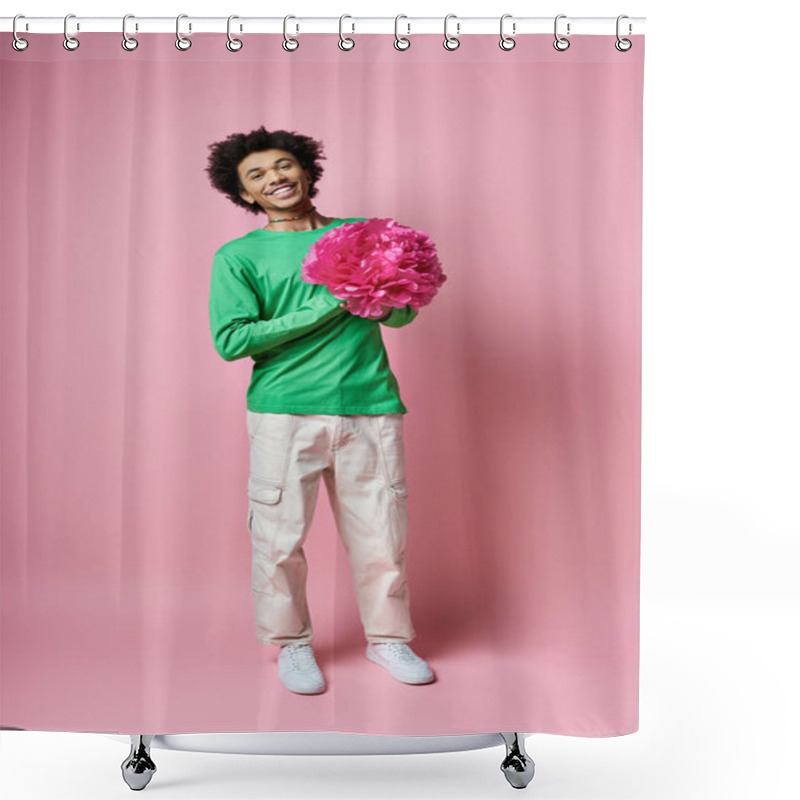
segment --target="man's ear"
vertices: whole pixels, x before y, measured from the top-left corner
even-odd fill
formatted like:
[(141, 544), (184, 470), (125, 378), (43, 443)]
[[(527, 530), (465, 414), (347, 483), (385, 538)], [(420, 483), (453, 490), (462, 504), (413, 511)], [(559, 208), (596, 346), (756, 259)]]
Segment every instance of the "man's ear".
[(239, 194), (242, 199), (251, 204), (255, 203), (255, 200), (250, 193), (245, 190), (240, 190)]

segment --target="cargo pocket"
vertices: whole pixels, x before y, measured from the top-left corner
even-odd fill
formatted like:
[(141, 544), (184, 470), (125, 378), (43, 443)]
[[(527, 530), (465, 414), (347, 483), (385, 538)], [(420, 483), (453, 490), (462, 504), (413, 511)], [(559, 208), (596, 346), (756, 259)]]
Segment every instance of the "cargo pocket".
[(251, 475), (248, 482), (249, 509), (248, 514), (248, 528), (251, 534), (257, 534), (259, 538), (266, 538), (278, 523), (278, 519), (281, 509), (280, 503), (283, 489), (282, 485)]
[(408, 491), (405, 478), (393, 480), (389, 485), (390, 523), (391, 537), (395, 560), (399, 562), (403, 559), (404, 555), (409, 518), (408, 505)]
[(376, 435), (379, 448), (383, 474), (386, 482), (391, 488), (393, 494), (397, 494), (399, 500), (404, 498), (406, 477), (404, 435), (403, 426), (404, 422), (402, 414), (375, 415)]
[(260, 478), (257, 476), (250, 476), (248, 484), (248, 496), (252, 502), (270, 505), (274, 505), (280, 501), (282, 493), (282, 487), (280, 484)]

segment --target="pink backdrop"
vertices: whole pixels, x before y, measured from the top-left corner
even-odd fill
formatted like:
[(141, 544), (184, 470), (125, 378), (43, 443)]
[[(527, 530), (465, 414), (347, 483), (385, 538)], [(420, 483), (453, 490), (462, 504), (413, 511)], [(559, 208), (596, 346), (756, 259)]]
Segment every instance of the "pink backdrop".
[[(574, 36), (568, 52), (556, 53), (550, 35), (526, 35), (504, 53), (495, 34), (464, 36), (458, 51), (446, 52), (440, 35), (413, 36), (410, 51), (396, 52), (390, 35), (357, 35), (353, 52), (339, 51), (336, 34), (301, 35), (297, 53), (283, 52), (280, 35), (246, 35), (241, 53), (228, 52), (223, 34), (196, 34), (190, 51), (177, 51), (174, 34), (143, 34), (136, 52), (123, 51), (118, 33), (86, 34), (78, 51), (66, 52), (61, 35), (29, 35), (30, 48), (18, 54), (0, 34), (2, 109), (2, 284), (2, 626), (0, 630), (0, 724), (38, 730), (165, 734), (309, 730), (401, 735), (432, 735), (516, 731), (596, 737), (630, 734), (638, 729), (643, 36), (627, 54), (614, 49), (615, 36)], [(306, 547), (316, 652), (330, 689), (319, 696), (292, 695), (277, 681), (277, 649), (255, 641), (247, 512), (248, 442), (244, 402), (252, 361), (224, 362), (212, 348), (207, 307), (212, 252), (223, 243), (264, 224), (211, 189), (204, 172), (208, 143), (262, 126), (301, 132), (324, 141), (327, 160), (315, 204), (323, 215), (389, 217), (430, 233), (449, 281), (411, 326), (381, 330), (405, 403), (410, 522), (406, 555), (417, 652), (431, 662), (439, 680), (427, 686), (402, 685), (367, 660), (346, 555), (336, 533), (324, 484)]]

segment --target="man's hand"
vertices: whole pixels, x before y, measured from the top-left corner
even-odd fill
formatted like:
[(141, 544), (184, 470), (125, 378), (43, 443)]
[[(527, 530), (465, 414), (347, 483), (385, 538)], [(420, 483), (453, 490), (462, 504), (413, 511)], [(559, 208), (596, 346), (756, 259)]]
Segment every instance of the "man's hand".
[(393, 307), (391, 306), (382, 305), (379, 311), (377, 311), (372, 314), (368, 315), (368, 319), (379, 319), (387, 316), (392, 311)]
[[(382, 318), (388, 315), (394, 307), (390, 306), (382, 305), (379, 310), (367, 315), (365, 318), (372, 319), (377, 319)], [(348, 303), (349, 302), (345, 301), (338, 304), (343, 308), (348, 309)]]

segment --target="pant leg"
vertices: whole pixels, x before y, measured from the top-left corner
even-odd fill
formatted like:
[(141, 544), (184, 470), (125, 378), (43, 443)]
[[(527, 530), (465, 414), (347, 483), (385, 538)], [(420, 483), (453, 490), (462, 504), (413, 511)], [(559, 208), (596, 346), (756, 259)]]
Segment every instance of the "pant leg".
[(340, 537), (348, 554), (355, 591), (366, 639), (371, 642), (409, 642), (416, 636), (410, 617), (410, 600), (405, 571), (405, 552), (408, 515), (402, 413), (378, 415), (347, 415), (340, 418), (340, 433), (333, 445), (333, 468), (324, 470), (323, 475)]
[(313, 633), (306, 595), (307, 563), (303, 546), (312, 521), (318, 493), (320, 474), (328, 463), (330, 444), (330, 427), (317, 417), (307, 415), (248, 412), (247, 418), (250, 441), (250, 474), (248, 484), (249, 511), (248, 520), (252, 546), (252, 592), (255, 608), (257, 639), (263, 643), (277, 645), (308, 643), (312, 641)]

